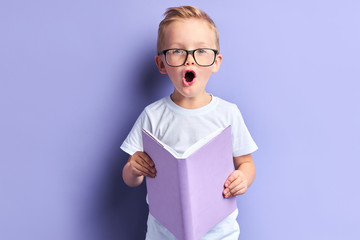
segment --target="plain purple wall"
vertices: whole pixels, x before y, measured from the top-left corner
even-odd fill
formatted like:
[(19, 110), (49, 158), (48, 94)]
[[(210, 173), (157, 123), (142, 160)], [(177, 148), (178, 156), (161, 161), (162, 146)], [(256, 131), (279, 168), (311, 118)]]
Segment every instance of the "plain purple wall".
[(171, 92), (171, 82), (157, 71), (154, 60), (157, 26), (166, 7), (189, 4), (199, 6), (212, 17), (219, 28), (221, 49), (224, 59), (219, 73), (213, 75), (208, 85), (208, 91), (238, 105), (253, 136), (259, 146), (259, 151), (253, 154), (257, 168), (257, 178), (248, 193), (238, 198), (241, 240), (360, 239), (359, 220), (359, 195), (360, 97), (360, 5), (358, 1), (299, 1), (179, 1), (175, 2), (165, 1), (47, 1), (2, 1), (0, 7), (0, 238), (8, 240), (63, 240), (144, 239), (147, 210), (144, 185), (138, 188), (126, 188), (121, 177), (121, 170), (128, 157), (119, 147), (143, 107)]

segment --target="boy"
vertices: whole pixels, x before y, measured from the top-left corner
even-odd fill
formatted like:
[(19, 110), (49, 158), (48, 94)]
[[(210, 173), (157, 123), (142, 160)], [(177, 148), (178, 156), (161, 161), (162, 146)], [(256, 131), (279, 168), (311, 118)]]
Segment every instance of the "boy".
[[(219, 37), (217, 29), (214, 23), (207, 14), (195, 7), (187, 6), (166, 9), (165, 17), (159, 26), (157, 47), (158, 55), (154, 58), (160, 73), (168, 75), (174, 86), (174, 90), (172, 94), (146, 107), (137, 120), (131, 131), (120, 148), (131, 155), (123, 170), (123, 179), (128, 186), (139, 186), (143, 181), (144, 177), (156, 177), (156, 169), (153, 162), (147, 154), (143, 152), (141, 130), (143, 128), (149, 131), (163, 142), (181, 154), (195, 142), (222, 127), (232, 126), (233, 157), (235, 170), (224, 182), (224, 189), (223, 194), (226, 199), (245, 193), (255, 178), (255, 167), (251, 155), (257, 148), (246, 127), (240, 112), (236, 105), (225, 101), (206, 92), (205, 88), (211, 74), (218, 71), (223, 57), (219, 52)], [(238, 239), (240, 231), (236, 219), (238, 213), (237, 209), (200, 239)], [(149, 213), (146, 239), (153, 240), (177, 239)]]

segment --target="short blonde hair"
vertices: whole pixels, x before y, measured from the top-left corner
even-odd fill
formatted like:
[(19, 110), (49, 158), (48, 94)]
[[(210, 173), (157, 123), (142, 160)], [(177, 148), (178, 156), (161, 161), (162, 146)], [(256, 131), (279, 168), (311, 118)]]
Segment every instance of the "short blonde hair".
[(205, 12), (198, 8), (193, 6), (182, 6), (178, 7), (173, 7), (167, 8), (166, 12), (164, 14), (165, 18), (160, 22), (158, 30), (157, 48), (157, 52), (158, 52), (162, 51), (165, 29), (169, 24), (177, 20), (179, 20), (193, 18), (205, 20), (209, 25), (212, 31), (213, 30), (214, 31), (216, 39), (216, 46), (218, 50), (220, 50), (219, 37), (219, 33), (217, 28), (214, 22), (213, 21)]

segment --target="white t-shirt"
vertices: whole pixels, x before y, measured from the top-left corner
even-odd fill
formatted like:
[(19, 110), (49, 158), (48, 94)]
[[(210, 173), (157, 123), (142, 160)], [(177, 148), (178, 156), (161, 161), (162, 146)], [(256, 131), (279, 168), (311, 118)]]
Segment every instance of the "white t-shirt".
[[(219, 129), (231, 125), (233, 150), (233, 157), (249, 154), (257, 150), (257, 146), (253, 140), (245, 124), (241, 114), (237, 106), (212, 95), (212, 101), (203, 107), (195, 109), (185, 109), (175, 104), (170, 97), (163, 98), (147, 106), (138, 118), (129, 134), (121, 146), (121, 149), (131, 155), (138, 151), (143, 151), (141, 132), (143, 128), (151, 132), (157, 138), (180, 154), (182, 154), (192, 145), (202, 138)], [(200, 239), (238, 239), (239, 229), (236, 219), (237, 215), (237, 210)], [(149, 213), (147, 239), (162, 240), (177, 239), (169, 232), (153, 217)]]

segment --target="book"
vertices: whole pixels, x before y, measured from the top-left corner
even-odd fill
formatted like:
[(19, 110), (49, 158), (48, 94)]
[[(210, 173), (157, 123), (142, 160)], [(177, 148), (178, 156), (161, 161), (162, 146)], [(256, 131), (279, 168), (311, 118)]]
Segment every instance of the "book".
[(155, 178), (146, 178), (146, 183), (148, 195), (149, 211), (152, 216), (172, 233), (176, 237), (180, 240), (198, 240), (220, 222), (237, 209), (236, 198), (225, 199), (222, 194), (225, 181), (234, 170), (232, 149), (231, 126), (219, 130), (200, 140), (193, 145), (181, 156), (168, 146), (160, 141), (149, 132), (143, 129), (142, 134), (144, 152), (148, 154), (154, 162), (157, 170), (157, 174)]

